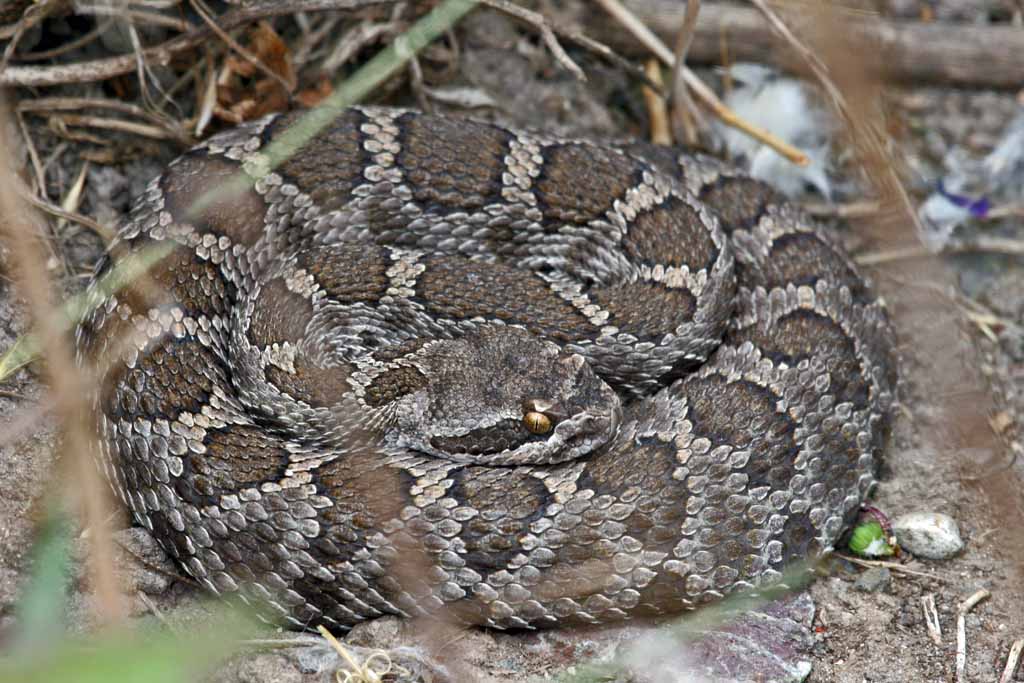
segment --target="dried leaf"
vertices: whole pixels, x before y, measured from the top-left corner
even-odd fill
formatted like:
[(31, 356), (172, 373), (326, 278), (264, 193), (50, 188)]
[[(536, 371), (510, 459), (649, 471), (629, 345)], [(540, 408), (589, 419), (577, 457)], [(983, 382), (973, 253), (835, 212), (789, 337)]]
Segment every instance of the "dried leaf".
[(300, 92), (296, 96), (296, 100), (303, 105), (309, 107), (313, 107), (319, 104), (333, 93), (333, 85), (329, 79), (325, 74), (321, 74), (320, 78), (315, 85)]
[(267, 21), (261, 21), (249, 32), (246, 43), (241, 46), (258, 61), (262, 68), (244, 56), (234, 53), (226, 57), (217, 79), (217, 101), (219, 106), (213, 109), (216, 116), (231, 123), (237, 123), (287, 108), (291, 93), (295, 89), (297, 81), (289, 49)]

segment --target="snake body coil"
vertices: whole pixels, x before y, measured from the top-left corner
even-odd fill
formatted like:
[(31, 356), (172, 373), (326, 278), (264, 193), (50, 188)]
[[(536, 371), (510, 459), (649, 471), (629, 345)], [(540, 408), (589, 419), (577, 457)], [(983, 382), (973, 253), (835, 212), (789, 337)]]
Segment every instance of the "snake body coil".
[(348, 626), (386, 613), (416, 615), (445, 609), (460, 620), (503, 628), (604, 621), (684, 610), (773, 577), (788, 563), (829, 550), (867, 492), (885, 432), (896, 379), (885, 312), (835, 242), (762, 185), (719, 164), (647, 146), (601, 146), (398, 109), (350, 108), (274, 169), (267, 149), (299, 115), (274, 116), (216, 136), (173, 162), (137, 201), (97, 273), (157, 243), (172, 247), (146, 275), (106, 299), (93, 287), (98, 306), (77, 331), (81, 361), (106, 364), (95, 400), (106, 475), (126, 505), (194, 579), (220, 594), (246, 587), (297, 625)]

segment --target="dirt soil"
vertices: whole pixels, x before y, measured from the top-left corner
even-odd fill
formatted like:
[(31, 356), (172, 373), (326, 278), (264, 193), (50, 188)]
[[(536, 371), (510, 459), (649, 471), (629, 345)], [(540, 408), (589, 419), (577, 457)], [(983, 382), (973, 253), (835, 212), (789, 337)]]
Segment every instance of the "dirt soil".
[[(873, 504), (891, 516), (917, 510), (949, 513), (959, 525), (967, 549), (947, 562), (898, 557), (870, 591), (854, 585), (866, 567), (838, 558), (810, 589), (814, 612), (801, 612), (806, 639), (787, 662), (810, 662), (811, 669), (781, 680), (847, 683), (953, 682), (958, 604), (980, 588), (992, 594), (966, 615), (966, 681), (997, 681), (1012, 642), (1024, 636), (1024, 458), (1013, 458), (1009, 444), (1024, 407), (1017, 388), (1024, 374), (1021, 327), (1024, 323), (1024, 261), (1011, 255), (977, 254), (952, 257), (896, 257), (866, 269), (888, 304), (898, 335), (905, 389)], [(474, 116), (580, 136), (619, 139), (646, 135), (642, 102), (637, 84), (621, 71), (572, 50), (590, 78), (583, 84), (559, 69), (535, 34), (497, 15), (481, 11), (458, 27), (462, 51), (451, 83), (487, 97), (493, 105), (471, 111)], [(384, 620), (357, 629), (345, 640), (356, 648), (391, 648), (393, 660), (423, 680), (514, 681), (551, 677), (568, 667), (624, 653), (624, 644), (653, 641), (655, 659), (686, 652), (687, 644), (659, 642), (657, 632), (638, 627), (583, 633), (501, 634)], [(52, 469), (58, 446), (49, 402), (35, 365), (0, 383), (0, 644), (16, 626), (13, 607), (26, 575), (40, 495), (54, 488)], [(888, 90), (886, 105), (893, 129), (906, 132), (896, 142), (898, 157), (910, 160), (923, 177), (940, 175), (943, 156), (954, 145), (964, 145), (979, 156), (989, 152), (1019, 108), (1013, 94), (935, 89)], [(117, 540), (146, 565), (125, 555), (122, 572), (134, 620), (191, 624), (206, 618), (205, 601), (194, 588), (171, 577), (175, 570), (141, 529), (124, 529)], [(129, 198), (183, 148), (127, 138), (110, 134), (126, 153), (116, 162), (89, 167), (81, 211), (105, 222), (124, 214)], [(211, 679), (228, 681), (331, 681), (338, 658), (313, 634), (281, 634), (293, 646), (276, 649), (254, 647), (224, 664)], [(83, 228), (65, 224), (56, 229), (50, 266), (64, 293), (79, 290), (101, 251), (101, 240)], [(52, 189), (69, 187), (82, 164), (81, 145), (66, 145), (35, 118), (29, 128), (43, 156), (61, 147), (49, 171)], [(0, 353), (27, 329), (25, 308), (11, 284), (9, 256), (0, 245)], [(857, 256), (884, 254), (896, 240), (861, 219), (836, 226)], [(75, 630), (89, 627), (90, 587), (84, 578), (77, 583), (69, 618)], [(923, 618), (922, 597), (934, 595), (942, 633), (939, 645), (930, 637)], [(1022, 237), (1020, 223), (1011, 220), (969, 228)], [(632, 680), (698, 680), (648, 669)], [(406, 88), (395, 87), (385, 101), (411, 104)], [(984, 307), (996, 322), (985, 329), (973, 302)], [(924, 181), (910, 188), (918, 202), (929, 189)], [(93, 86), (76, 86), (75, 93), (88, 93)], [(623, 675), (593, 680), (631, 680)], [(467, 110), (435, 103), (437, 109)], [(1024, 681), (1024, 670), (1009, 680)], [(908, 221), (897, 229), (913, 231)]]

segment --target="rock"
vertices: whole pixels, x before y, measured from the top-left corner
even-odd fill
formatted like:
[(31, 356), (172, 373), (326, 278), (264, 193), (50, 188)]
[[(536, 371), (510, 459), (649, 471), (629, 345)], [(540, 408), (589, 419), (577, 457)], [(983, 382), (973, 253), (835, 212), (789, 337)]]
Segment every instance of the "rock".
[(883, 591), (887, 590), (891, 581), (891, 573), (888, 568), (873, 567), (863, 571), (854, 583), (853, 589), (869, 593)]
[[(682, 649), (677, 639), (674, 646), (660, 654), (673, 653), (686, 655), (667, 676), (662, 675), (670, 662), (669, 656), (651, 657), (658, 648), (634, 648), (626, 660), (636, 681), (695, 680), (725, 680), (740, 683), (767, 681), (774, 683), (801, 683), (811, 672), (811, 651), (814, 645), (812, 626), (815, 609), (809, 593), (802, 593), (761, 605), (726, 623), (693, 629), (677, 626), (676, 635), (690, 636)], [(663, 645), (670, 642), (663, 631), (659, 636)]]
[(389, 648), (401, 645), (401, 638), (403, 630), (403, 620), (394, 616), (385, 616), (356, 624), (345, 637), (345, 643), (355, 646), (370, 648)]
[[(227, 681), (236, 681), (240, 683), (310, 683), (311, 679), (298, 670), (292, 668), (284, 654), (256, 652), (236, 659), (230, 668), (223, 668), (219, 670), (216, 680)], [(319, 678), (311, 680), (326, 683), (334, 679), (328, 673)]]
[(160, 595), (168, 589), (180, 572), (174, 563), (148, 531), (139, 527), (133, 527), (116, 532), (112, 538), (123, 552), (118, 568), (122, 588), (127, 594), (140, 591), (149, 595)]
[(322, 638), (308, 634), (303, 634), (303, 638), (309, 638), (311, 644), (307, 647), (296, 647), (290, 651), (294, 664), (302, 674), (319, 674), (325, 672), (332, 672), (337, 669), (340, 664), (338, 653)]
[(915, 512), (898, 517), (892, 521), (893, 532), (901, 548), (915, 556), (931, 559), (948, 559), (962, 550), (964, 545), (955, 521), (946, 514), (932, 512)]

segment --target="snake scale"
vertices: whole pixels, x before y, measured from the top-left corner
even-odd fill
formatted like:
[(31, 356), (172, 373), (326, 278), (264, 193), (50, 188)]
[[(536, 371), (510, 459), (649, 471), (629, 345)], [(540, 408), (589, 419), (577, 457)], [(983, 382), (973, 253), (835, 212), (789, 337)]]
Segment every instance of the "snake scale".
[(600, 622), (683, 611), (778, 577), (787, 564), (829, 551), (867, 494), (886, 434), (896, 383), (892, 337), (884, 308), (835, 241), (763, 185), (718, 162), (644, 144), (604, 145), (399, 109), (364, 107), (345, 110), (280, 165), (270, 165), (268, 149), (302, 114), (275, 115), (215, 136), (173, 161), (136, 201), (96, 273), (159, 242), (169, 250), (148, 273), (109, 297), (92, 286), (96, 307), (77, 329), (78, 358), (101, 367), (94, 400), (104, 473), (123, 502), (187, 573), (216, 594), (243, 590), (296, 627), (321, 623), (343, 629), (383, 614), (444, 614), (459, 621), (506, 629)]

